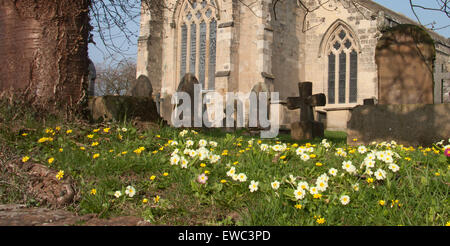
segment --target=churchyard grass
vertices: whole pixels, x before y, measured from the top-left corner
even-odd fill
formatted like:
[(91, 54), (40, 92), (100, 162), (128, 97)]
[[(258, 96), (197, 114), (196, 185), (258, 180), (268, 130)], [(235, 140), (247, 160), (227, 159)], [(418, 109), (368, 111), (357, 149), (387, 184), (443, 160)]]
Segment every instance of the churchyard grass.
[[(80, 193), (77, 201), (67, 208), (81, 214), (94, 213), (103, 218), (125, 215), (135, 215), (160, 225), (389, 225), (431, 225), (438, 226), (449, 225), (449, 176), (450, 172), (449, 159), (444, 153), (444, 146), (449, 145), (448, 140), (433, 146), (414, 147), (398, 145), (394, 142), (386, 142), (363, 146), (349, 146), (345, 144), (345, 132), (325, 132), (325, 138), (312, 141), (293, 141), (286, 135), (280, 135), (279, 139), (266, 140), (242, 135), (243, 131), (225, 133), (218, 130), (185, 130), (166, 127), (156, 130), (139, 130), (129, 124), (89, 125), (48, 121), (43, 125), (29, 119), (23, 121), (21, 126), (14, 130), (3, 128), (0, 136), (5, 144), (14, 148), (21, 162), (34, 162), (44, 164), (55, 170), (61, 170), (58, 179), (73, 178)], [(2, 202), (15, 200), (11, 193), (8, 200), (3, 193)], [(6, 188), (2, 183), (0, 190)]]

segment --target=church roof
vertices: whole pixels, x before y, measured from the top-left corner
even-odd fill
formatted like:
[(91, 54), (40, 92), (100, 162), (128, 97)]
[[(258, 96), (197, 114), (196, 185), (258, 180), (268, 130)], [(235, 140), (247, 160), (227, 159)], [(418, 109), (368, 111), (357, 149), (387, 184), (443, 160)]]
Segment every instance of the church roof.
[[(371, 0), (357, 0), (358, 3), (363, 6), (373, 11), (378, 12), (383, 11), (386, 18), (398, 24), (409, 24), (420, 25), (420, 24), (401, 14), (391, 10)], [(434, 41), (446, 46), (450, 47), (450, 39), (442, 36), (439, 34), (427, 28), (425, 28), (430, 35), (433, 39)]]

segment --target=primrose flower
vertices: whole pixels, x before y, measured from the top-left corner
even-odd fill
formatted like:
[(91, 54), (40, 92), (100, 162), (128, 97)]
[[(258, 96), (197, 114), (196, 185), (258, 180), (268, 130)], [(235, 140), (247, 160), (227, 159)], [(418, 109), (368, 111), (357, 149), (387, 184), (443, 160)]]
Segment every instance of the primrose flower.
[(205, 147), (207, 145), (207, 141), (203, 139), (202, 139), (200, 140), (199, 141), (199, 147)]
[(297, 186), (297, 188), (300, 188), (304, 190), (309, 190), (309, 186), (307, 182), (303, 181), (301, 182), (299, 182)]
[(258, 186), (259, 182), (254, 182), (256, 181), (252, 180), (249, 186), (250, 192), (253, 192), (258, 190)]
[(114, 194), (115, 197), (118, 198), (123, 195), (122, 194), (120, 191), (116, 191)]
[(277, 190), (280, 186), (280, 182), (276, 181), (275, 181), (271, 183), (271, 187), (275, 190)]
[(238, 174), (238, 180), (241, 182), (245, 182), (247, 180), (247, 176), (243, 173), (239, 173), (241, 174)]
[(303, 199), (305, 197), (306, 193), (303, 189), (299, 188), (297, 188), (294, 192), (295, 199), (298, 200)]
[(344, 195), (340, 197), (340, 201), (343, 205), (347, 205), (350, 201), (350, 197), (346, 195)]
[(231, 169), (227, 172), (227, 176), (232, 177), (234, 174), (235, 176), (235, 167), (231, 167)]
[(363, 154), (367, 152), (367, 148), (364, 146), (359, 146), (358, 148), (358, 152), (361, 154)]
[(263, 151), (267, 151), (269, 148), (270, 147), (266, 144), (261, 144), (260, 146), (260, 150)]
[(193, 150), (189, 150), (189, 153), (188, 153), (190, 157), (194, 158), (194, 157), (198, 155), (197, 151)]
[(205, 184), (208, 179), (208, 178), (203, 172), (202, 174), (198, 176), (197, 181), (202, 184)]
[(192, 140), (188, 140), (187, 142), (186, 140), (186, 147), (189, 147), (194, 145), (194, 142)]
[(386, 172), (384, 170), (380, 169), (379, 169), (375, 172), (375, 176), (377, 180), (382, 180), (386, 178)]
[(129, 197), (133, 197), (136, 193), (136, 192), (135, 188), (131, 186), (127, 186), (127, 187), (125, 191), (125, 195), (126, 193)]
[(170, 158), (170, 164), (173, 165), (177, 165), (179, 163), (180, 159), (180, 157), (176, 154)]
[(332, 169), (329, 169), (328, 173), (333, 176), (336, 176), (338, 171), (338, 170), (334, 168), (330, 168)]
[(306, 154), (302, 154), (301, 156), (301, 160), (306, 161), (308, 161), (310, 159), (310, 155)]
[(181, 168), (187, 168), (188, 161), (183, 157), (182, 157), (180, 161), (181, 161)]
[(313, 195), (318, 194), (318, 188), (316, 187), (311, 187), (309, 190), (310, 194)]
[(323, 181), (324, 180), (317, 180), (316, 185), (316, 186), (318, 190), (323, 192), (327, 190), (326, 189), (328, 188), (328, 183)]
[(397, 172), (400, 168), (398, 165), (394, 164), (390, 164), (388, 168), (394, 172)]
[(186, 130), (181, 131), (181, 132), (178, 134), (182, 137), (188, 133), (188, 130), (184, 129)]

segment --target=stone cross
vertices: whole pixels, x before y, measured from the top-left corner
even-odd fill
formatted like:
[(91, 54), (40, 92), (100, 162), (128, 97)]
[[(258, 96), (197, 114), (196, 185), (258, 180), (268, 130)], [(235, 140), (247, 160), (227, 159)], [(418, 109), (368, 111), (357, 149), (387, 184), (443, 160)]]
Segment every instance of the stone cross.
[(297, 140), (306, 139), (312, 139), (316, 137), (324, 137), (324, 127), (323, 123), (314, 120), (313, 107), (316, 106), (324, 106), (326, 103), (326, 98), (325, 94), (321, 93), (312, 95), (312, 82), (298, 82), (299, 92), (299, 97), (288, 97), (287, 100), (286, 105), (289, 110), (300, 109), (300, 121), (291, 124), (291, 134), (292, 138)]

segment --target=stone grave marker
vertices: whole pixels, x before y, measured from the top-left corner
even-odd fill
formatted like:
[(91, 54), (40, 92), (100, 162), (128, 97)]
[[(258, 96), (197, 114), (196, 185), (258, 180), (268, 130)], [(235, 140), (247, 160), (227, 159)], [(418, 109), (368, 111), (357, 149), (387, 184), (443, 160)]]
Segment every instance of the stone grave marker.
[[(193, 74), (189, 73), (188, 73), (183, 76), (183, 77), (180, 82), (177, 89), (177, 92), (183, 92), (187, 93), (190, 97), (191, 101), (191, 127), (194, 127), (194, 111), (195, 105), (194, 101), (195, 97), (195, 86), (196, 84), (200, 84), (198, 80)], [(180, 100), (179, 104), (173, 106), (173, 110), (177, 109), (176, 108), (184, 103), (183, 100)]]
[(298, 82), (299, 92), (299, 97), (288, 97), (286, 105), (289, 110), (300, 109), (300, 121), (291, 124), (291, 134), (292, 138), (298, 140), (307, 139), (311, 139), (324, 136), (324, 126), (322, 122), (315, 121), (314, 119), (313, 106), (324, 106), (326, 103), (326, 97), (324, 93), (316, 94), (312, 94), (312, 82)]
[(132, 82), (131, 86), (132, 87), (128, 90), (127, 95), (137, 97), (152, 97), (153, 89), (150, 81), (148, 77), (144, 75), (140, 75), (137, 79), (137, 80)]
[[(266, 83), (260, 82), (253, 86), (251, 92), (256, 94), (256, 100), (257, 98), (255, 105), (252, 104), (252, 101), (250, 101), (250, 115), (252, 115), (252, 110), (256, 110), (257, 111), (253, 113), (256, 117), (256, 119), (249, 119), (249, 125), (253, 124), (255, 123), (250, 121), (255, 120), (257, 121), (257, 125), (255, 130), (260, 130), (265, 128), (261, 126), (260, 117), (260, 110), (259, 112), (260, 107), (260, 103), (263, 103), (259, 100), (260, 98), (260, 93), (267, 93), (267, 98), (266, 105), (264, 106), (268, 111), (268, 115), (266, 116), (270, 115), (270, 90)], [(266, 115), (262, 115), (263, 118)], [(269, 127), (264, 127), (267, 128)]]

